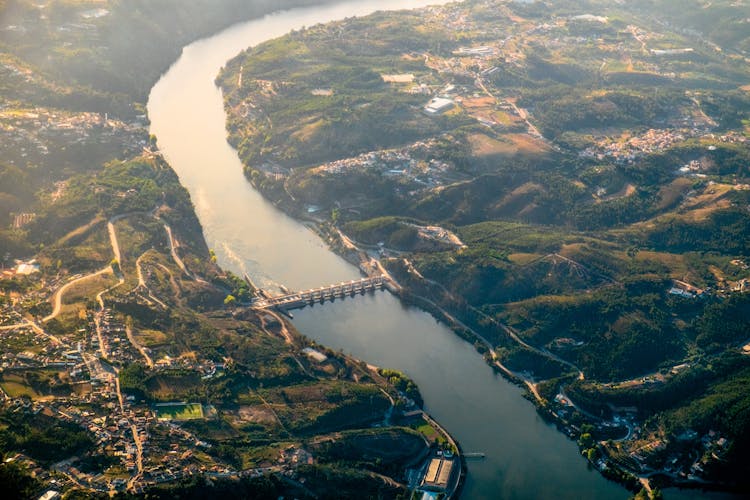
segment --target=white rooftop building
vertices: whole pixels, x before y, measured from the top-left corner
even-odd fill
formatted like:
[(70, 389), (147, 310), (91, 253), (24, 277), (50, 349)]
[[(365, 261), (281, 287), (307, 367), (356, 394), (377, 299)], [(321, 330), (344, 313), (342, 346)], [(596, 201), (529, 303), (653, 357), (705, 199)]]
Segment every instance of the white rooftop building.
[(433, 99), (426, 105), (424, 109), (426, 113), (432, 115), (436, 115), (441, 114), (451, 109), (454, 105), (453, 100), (445, 98), (438, 97)]

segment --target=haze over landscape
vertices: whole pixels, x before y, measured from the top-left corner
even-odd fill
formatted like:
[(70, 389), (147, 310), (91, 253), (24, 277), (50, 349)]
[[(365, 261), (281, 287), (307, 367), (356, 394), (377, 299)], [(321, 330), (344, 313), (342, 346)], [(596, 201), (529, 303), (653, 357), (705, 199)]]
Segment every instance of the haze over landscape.
[(729, 499), (749, 495), (750, 391), (750, 6), (747, 0), (466, 0), (462, 2), (348, 0), (0, 0), (0, 486), (6, 498), (282, 498)]

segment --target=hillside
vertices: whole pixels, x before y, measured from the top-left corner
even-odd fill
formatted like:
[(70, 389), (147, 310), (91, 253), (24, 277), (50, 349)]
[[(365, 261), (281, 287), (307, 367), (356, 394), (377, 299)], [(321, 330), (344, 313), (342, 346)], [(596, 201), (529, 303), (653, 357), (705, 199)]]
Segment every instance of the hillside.
[[(419, 415), (402, 421), (394, 407), (413, 411), (420, 395), (413, 383), (397, 372), (383, 372), (308, 340), (278, 313), (259, 314), (246, 306), (255, 290), (246, 281), (220, 269), (205, 241), (189, 195), (148, 134), (144, 111), (147, 91), (185, 43), (243, 19), (283, 6), (276, 2), (199, 1), (82, 1), (36, 2), (13, 0), (0, 2), (0, 332), (0, 449), (3, 492), (11, 498), (37, 498), (51, 487), (69, 497), (161, 497), (217, 495), (315, 498), (336, 492), (390, 498), (406, 493), (404, 470), (438, 449), (438, 432)], [(285, 7), (313, 2), (285, 2)]]
[[(580, 444), (592, 462), (643, 474), (656, 468), (667, 481), (688, 481), (688, 476), (747, 488), (742, 457), (750, 435), (749, 394), (740, 387), (750, 359), (742, 351), (748, 340), (747, 298), (750, 179), (748, 60), (744, 23), (735, 17), (743, 2), (514, 2), (485, 0), (424, 9), (418, 13), (384, 13), (306, 29), (250, 49), (230, 62), (217, 80), (224, 92), (230, 142), (239, 150), (249, 181), (286, 210), (341, 230), (364, 247), (381, 249), (385, 262), (416, 303), (454, 314), (493, 348), (478, 347), (531, 387), (539, 404), (566, 426), (592, 422), (602, 443), (618, 427), (629, 438), (615, 444)], [(660, 401), (645, 394), (668, 392), (685, 377), (692, 379), (710, 371), (704, 384), (683, 385), (678, 397)]]

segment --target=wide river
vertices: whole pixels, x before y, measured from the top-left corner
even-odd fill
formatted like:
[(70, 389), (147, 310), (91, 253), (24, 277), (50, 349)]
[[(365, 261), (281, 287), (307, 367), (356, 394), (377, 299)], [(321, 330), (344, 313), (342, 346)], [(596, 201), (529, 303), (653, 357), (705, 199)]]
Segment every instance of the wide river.
[[(419, 384), (427, 410), (469, 451), (486, 453), (486, 460), (468, 462), (468, 477), (461, 497), (469, 499), (626, 499), (629, 494), (621, 487), (600, 477), (579, 455), (576, 444), (539, 418), (533, 406), (523, 398), (521, 390), (493, 373), (473, 347), (422, 311), (404, 306), (386, 291), (295, 312), (295, 324), (303, 334), (371, 363), (402, 370)], [(153, 88), (148, 103), (151, 132), (157, 136), (159, 147), (190, 193), (210, 247), (215, 250), (220, 265), (240, 275), (246, 271), (257, 284), (268, 285), (280, 283), (294, 289), (305, 289), (360, 277), (357, 269), (329, 251), (313, 232), (275, 208), (258, 194), (244, 178), (238, 154), (227, 144), (222, 96), (213, 82), (223, 64), (246, 48), (305, 26), (386, 10), (414, 8), (434, 3), (426, 0), (368, 0), (310, 8), (288, 10), (237, 25), (185, 47), (181, 56)], [(693, 492), (670, 492), (669, 498), (693, 498)]]

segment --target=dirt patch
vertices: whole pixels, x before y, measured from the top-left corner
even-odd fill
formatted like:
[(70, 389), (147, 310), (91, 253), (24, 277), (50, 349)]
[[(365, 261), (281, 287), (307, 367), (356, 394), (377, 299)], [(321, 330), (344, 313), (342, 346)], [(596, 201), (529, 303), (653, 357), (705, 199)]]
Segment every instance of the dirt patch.
[(141, 330), (135, 333), (135, 338), (140, 344), (145, 346), (150, 347), (161, 345), (166, 343), (170, 338), (164, 333), (160, 331), (148, 329), (144, 329), (146, 330)]
[(616, 200), (622, 198), (626, 198), (636, 193), (637, 189), (635, 185), (631, 184), (626, 184), (621, 190), (616, 193), (614, 193), (603, 198), (601, 201), (611, 201)]
[(240, 406), (237, 412), (237, 417), (239, 421), (249, 423), (257, 423), (261, 424), (268, 423), (272, 424), (276, 423), (276, 418), (272, 411), (263, 405), (259, 405), (255, 406)]
[(300, 142), (307, 142), (311, 140), (314, 136), (317, 131), (325, 124), (325, 120), (321, 118), (317, 118), (303, 125), (297, 130), (291, 134), (291, 138), (296, 140)]
[(574, 259), (582, 253), (586, 249), (586, 245), (583, 243), (573, 243), (569, 244), (563, 244), (558, 252), (558, 254), (568, 258)]
[(497, 123), (498, 123), (507, 127), (511, 127), (520, 126), (524, 123), (522, 119), (505, 111), (495, 110), (490, 113), (490, 118)]
[(527, 253), (514, 253), (509, 255), (508, 256), (508, 260), (517, 265), (523, 266), (532, 262), (538, 259), (543, 256), (539, 254)]
[(711, 214), (719, 210), (728, 208), (732, 205), (728, 199), (721, 199), (711, 206), (709, 206), (690, 211), (681, 215), (683, 219), (695, 222), (699, 222), (707, 220)]
[(195, 374), (185, 375), (186, 376), (172, 375), (158, 375), (153, 377), (146, 382), (146, 386), (151, 395), (163, 400), (179, 400), (194, 392), (202, 384), (199, 376)]
[(495, 105), (497, 101), (492, 97), (486, 96), (484, 97), (465, 99), (462, 102), (463, 107), (467, 109), (487, 108)]
[(731, 206), (731, 202), (726, 196), (733, 188), (732, 186), (723, 184), (713, 184), (706, 187), (703, 192), (696, 196), (690, 197), (682, 204), (680, 218), (688, 221), (692, 221), (696, 222), (705, 220), (715, 211), (727, 208)]
[(68, 181), (60, 181), (55, 183), (55, 191), (50, 194), (50, 199), (53, 203), (57, 201), (62, 197), (66, 190), (68, 186)]
[(639, 261), (646, 261), (657, 262), (666, 266), (672, 271), (672, 277), (684, 277), (689, 269), (688, 265), (686, 264), (685, 259), (682, 255), (663, 252), (657, 252), (645, 250), (640, 250), (636, 255), (636, 259)]
[(682, 197), (685, 194), (690, 190), (693, 182), (689, 179), (683, 178), (678, 178), (668, 185), (661, 188), (659, 192), (659, 202), (656, 207), (659, 212), (670, 207), (677, 203)]
[(511, 141), (521, 154), (536, 155), (542, 155), (547, 154), (550, 150), (549, 146), (543, 141), (529, 135), (520, 133), (516, 134), (507, 134), (502, 137)]
[(382, 74), (381, 77), (385, 83), (412, 83), (416, 77), (413, 74)]
[(472, 154), (479, 157), (499, 155), (514, 155), (519, 151), (512, 142), (499, 141), (483, 134), (472, 134), (468, 139), (472, 149)]

